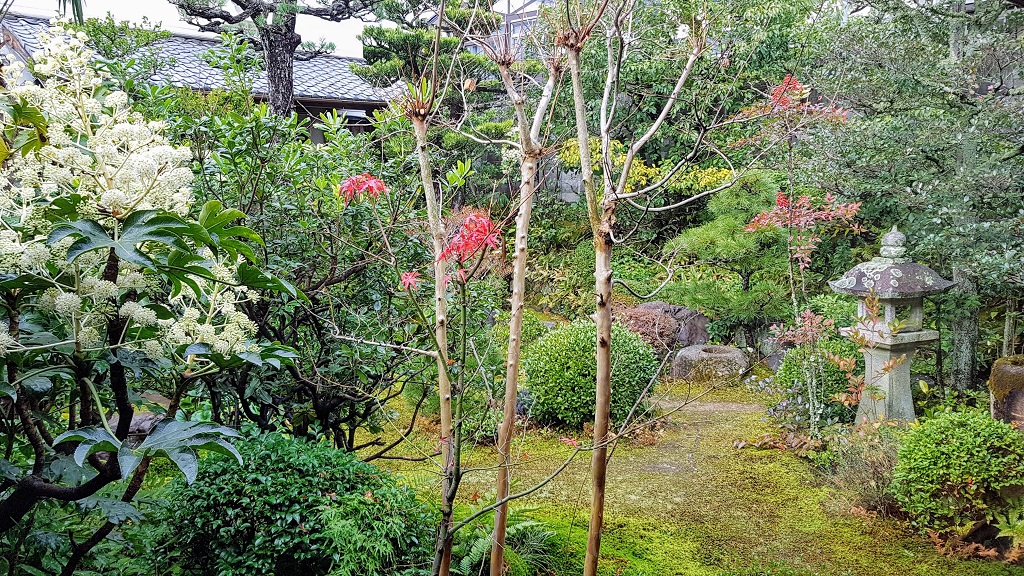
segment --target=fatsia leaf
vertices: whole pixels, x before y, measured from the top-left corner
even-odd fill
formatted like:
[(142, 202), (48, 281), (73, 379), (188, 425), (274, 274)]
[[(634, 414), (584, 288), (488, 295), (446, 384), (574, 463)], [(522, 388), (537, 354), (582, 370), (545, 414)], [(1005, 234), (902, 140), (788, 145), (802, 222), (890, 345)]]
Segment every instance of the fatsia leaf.
[(237, 269), (237, 276), (240, 283), (251, 288), (271, 290), (277, 292), (283, 292), (294, 298), (298, 298), (308, 302), (308, 298), (300, 291), (287, 281), (274, 276), (244, 262), (241, 262)]
[(110, 236), (105, 228), (93, 220), (81, 219), (58, 225), (49, 236), (48, 241), (51, 245), (69, 236), (77, 236), (77, 240), (69, 247), (67, 255), (69, 262), (90, 251), (112, 248), (117, 256), (121, 259), (146, 268), (155, 268), (152, 259), (139, 248), (143, 245), (152, 242), (187, 250), (178, 233), (182, 228), (182, 222), (177, 218), (157, 210), (132, 212), (122, 223), (120, 234), (116, 240)]
[[(157, 424), (140, 446), (132, 451), (133, 455), (139, 459), (149, 456), (154, 457), (159, 456), (167, 458), (174, 462), (185, 476), (189, 483), (194, 482), (198, 469), (196, 450), (208, 450), (235, 457), (240, 465), (242, 461), (241, 456), (227, 439), (240, 437), (234, 429), (210, 423), (181, 421), (166, 419)], [(133, 461), (127, 454), (124, 458), (125, 463), (131, 465)], [(122, 466), (122, 473), (128, 473)], [(135, 459), (133, 467), (138, 463)], [(119, 461), (123, 460), (120, 453)]]
[(103, 513), (107, 520), (114, 524), (120, 524), (128, 520), (135, 521), (141, 520), (143, 516), (131, 503), (125, 502), (117, 499), (93, 495), (78, 501), (79, 505), (88, 510), (96, 509)]
[(8, 291), (19, 290), (30, 292), (36, 292), (45, 290), (53, 286), (53, 282), (35, 275), (26, 274), (22, 275), (4, 274), (0, 276), (0, 290)]
[(215, 255), (224, 250), (233, 260), (240, 254), (250, 262), (256, 260), (253, 250), (246, 242), (252, 242), (263, 246), (263, 239), (249, 227), (231, 224), (246, 217), (244, 213), (235, 209), (224, 209), (222, 203), (216, 200), (210, 200), (204, 204), (197, 222), (191, 223), (185, 233), (198, 243), (206, 245)]
[(52, 389), (52, 381), (47, 377), (40, 375), (36, 375), (27, 378), (20, 383), (26, 389), (36, 394), (44, 394)]
[(115, 452), (119, 451), (122, 442), (112, 435), (102, 426), (92, 426), (65, 432), (54, 439), (54, 445), (66, 442), (81, 442), (74, 452), (74, 459), (78, 466), (82, 466), (86, 458), (91, 454), (102, 451)]
[(3, 478), (11, 480), (15, 480), (19, 477), (21, 472), (19, 468), (0, 456), (0, 478)]
[(12, 401), (17, 401), (17, 394), (15, 388), (5, 381), (0, 381), (0, 396), (5, 396), (10, 397)]

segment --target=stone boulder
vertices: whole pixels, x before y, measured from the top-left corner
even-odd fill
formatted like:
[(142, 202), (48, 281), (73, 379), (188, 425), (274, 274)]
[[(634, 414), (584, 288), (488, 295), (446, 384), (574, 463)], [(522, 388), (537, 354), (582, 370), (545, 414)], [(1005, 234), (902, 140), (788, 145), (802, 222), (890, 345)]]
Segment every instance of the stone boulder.
[[(129, 429), (128, 437), (125, 441), (128, 446), (136, 449), (160, 421), (164, 420), (164, 416), (156, 413), (142, 411), (144, 412), (135, 412), (132, 417)], [(119, 415), (115, 414), (109, 419), (108, 424), (115, 431), (119, 423)]]
[(1024, 431), (1024, 355), (1016, 355), (998, 359), (993, 365), (989, 381), (991, 414), (993, 418), (1009, 423)]
[(749, 359), (743, 351), (735, 347), (714, 345), (698, 344), (681, 349), (676, 355), (672, 363), (671, 375), (675, 378), (697, 381), (726, 380), (735, 378), (749, 368)]
[(676, 330), (673, 347), (685, 347), (707, 343), (709, 339), (707, 328), (709, 319), (700, 312), (682, 306), (678, 306), (659, 301), (653, 301), (637, 305), (638, 309), (655, 311), (673, 318), (678, 326)]

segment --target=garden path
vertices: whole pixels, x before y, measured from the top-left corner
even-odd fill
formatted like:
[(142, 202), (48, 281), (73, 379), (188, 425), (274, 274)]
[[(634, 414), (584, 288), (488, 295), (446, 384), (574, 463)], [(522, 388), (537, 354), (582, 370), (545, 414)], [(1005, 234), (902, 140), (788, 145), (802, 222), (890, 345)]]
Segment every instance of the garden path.
[[(659, 391), (659, 407), (674, 411), (668, 424), (649, 434), (640, 434), (617, 445), (609, 470), (605, 532), (602, 543), (602, 574), (620, 576), (1024, 576), (1024, 569), (979, 562), (957, 562), (937, 555), (928, 543), (893, 522), (853, 515), (849, 498), (830, 487), (807, 461), (787, 452), (733, 448), (735, 439), (749, 439), (773, 429), (763, 419), (763, 399), (739, 388), (726, 388), (684, 406), (681, 395), (669, 388)], [(559, 534), (569, 566), (575, 566), (585, 544), (589, 493), (589, 457), (584, 453), (556, 479), (517, 505), (531, 509), (530, 515), (551, 525)], [(545, 477), (572, 449), (563, 433), (531, 429), (520, 436), (515, 447), (518, 459), (513, 490), (529, 486)], [(462, 493), (471, 500), (485, 497), (493, 481), (494, 449), (478, 448), (469, 452), (468, 465), (488, 469), (469, 475)], [(573, 574), (571, 568), (557, 573), (562, 576)], [(584, 433), (576, 439), (585, 444)]]

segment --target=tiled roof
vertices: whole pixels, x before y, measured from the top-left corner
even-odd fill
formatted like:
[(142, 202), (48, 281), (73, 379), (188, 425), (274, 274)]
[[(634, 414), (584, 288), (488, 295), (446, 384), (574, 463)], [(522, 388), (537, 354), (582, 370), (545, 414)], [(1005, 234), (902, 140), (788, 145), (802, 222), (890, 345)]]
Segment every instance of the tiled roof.
[(48, 18), (8, 13), (2, 21), (2, 25), (10, 31), (18, 40), (26, 53), (25, 55), (30, 57), (34, 53), (42, 50), (42, 46), (38, 39), (39, 33), (48, 32), (50, 26)]
[[(361, 59), (324, 55), (308, 61), (296, 61), (294, 65), (294, 98), (373, 104), (380, 104), (387, 100), (386, 92), (375, 88), (352, 72), (350, 67), (354, 63), (363, 63)], [(205, 91), (225, 86), (221, 70), (211, 66), (202, 58), (204, 53), (221, 45), (219, 40), (187, 35), (175, 35), (154, 45), (161, 57), (169, 59), (169, 64), (151, 78), (155, 82)], [(42, 48), (36, 35), (49, 29), (49, 20), (45, 18), (10, 13), (3, 18), (2, 25), (17, 37), (29, 56)], [(266, 74), (260, 73), (254, 85), (254, 94), (264, 97), (267, 93)]]
[[(295, 61), (294, 66), (294, 99), (304, 98), (352, 102), (381, 103), (385, 100), (384, 94), (350, 71), (352, 63), (363, 63), (360, 59), (324, 55), (305, 61)], [(219, 40), (180, 35), (176, 35), (154, 45), (162, 57), (173, 60), (151, 79), (156, 82), (189, 87), (196, 90), (206, 90), (225, 87), (221, 69), (212, 67), (204, 61), (203, 54), (220, 46)], [(266, 76), (261, 73), (255, 82), (254, 94), (267, 95)]]

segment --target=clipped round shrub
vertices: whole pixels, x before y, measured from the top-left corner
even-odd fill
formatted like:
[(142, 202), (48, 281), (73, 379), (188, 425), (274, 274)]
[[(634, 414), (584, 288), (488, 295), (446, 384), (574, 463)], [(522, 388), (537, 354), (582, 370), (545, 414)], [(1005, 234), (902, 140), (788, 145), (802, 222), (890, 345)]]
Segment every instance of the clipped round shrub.
[(986, 413), (978, 411), (941, 413), (908, 432), (898, 452), (898, 461), (893, 473), (891, 491), (897, 503), (909, 516), (913, 525), (922, 530), (948, 531), (972, 522), (991, 518), (1008, 507), (1011, 489), (1024, 487), (1024, 435), (1007, 424), (993, 419)]
[[(528, 309), (523, 312), (521, 339), (521, 347), (524, 348), (535, 341), (548, 332), (548, 328), (536, 313)], [(502, 311), (497, 315), (493, 329), (494, 342), (500, 352), (505, 353), (508, 349), (510, 312)]]
[(833, 339), (820, 342), (817, 353), (806, 347), (798, 347), (787, 351), (774, 379), (775, 386), (781, 393), (784, 399), (772, 410), (785, 419), (792, 419), (796, 425), (806, 425), (805, 407), (807, 395), (804, 370), (805, 363), (814, 362), (820, 369), (819, 384), (822, 388), (822, 396), (826, 401), (819, 416), (821, 423), (853, 422), (856, 410), (829, 400), (836, 394), (846, 392), (849, 388), (849, 381), (845, 372), (828, 359), (824, 353), (830, 353), (840, 357), (857, 359), (856, 373), (863, 373), (864, 368), (863, 357), (857, 345), (845, 339)]
[(322, 443), (313, 443), (269, 432), (236, 443), (244, 461), (241, 466), (232, 458), (216, 455), (201, 459), (199, 475), (190, 487), (176, 486), (164, 512), (169, 560), (183, 567), (186, 573), (221, 576), (278, 574), (331, 575), (367, 575), (392, 574), (430, 562), (434, 521), (432, 509), (417, 501), (411, 490), (398, 486), (389, 474), (348, 454)]
[[(595, 383), (596, 375), (596, 327), (591, 321), (581, 320), (551, 331), (528, 348), (523, 358), (524, 384), (534, 399), (531, 416), (544, 423), (580, 429), (584, 423), (593, 421), (596, 393)], [(618, 325), (613, 325), (611, 346), (612, 364), (611, 387), (611, 413), (613, 420), (620, 421), (626, 417), (650, 381), (657, 376), (659, 364), (651, 348), (636, 334)]]

